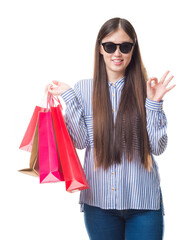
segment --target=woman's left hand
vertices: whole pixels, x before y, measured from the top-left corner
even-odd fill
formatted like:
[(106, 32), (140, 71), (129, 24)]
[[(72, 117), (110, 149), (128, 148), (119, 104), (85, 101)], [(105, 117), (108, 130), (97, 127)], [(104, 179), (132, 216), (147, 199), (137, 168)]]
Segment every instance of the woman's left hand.
[(167, 71), (162, 77), (158, 83), (158, 79), (154, 77), (149, 79), (147, 82), (147, 98), (154, 101), (161, 101), (165, 94), (171, 90), (176, 86), (175, 84), (167, 88), (168, 85), (173, 78), (174, 76), (167, 78), (167, 74), (168, 75), (170, 71)]

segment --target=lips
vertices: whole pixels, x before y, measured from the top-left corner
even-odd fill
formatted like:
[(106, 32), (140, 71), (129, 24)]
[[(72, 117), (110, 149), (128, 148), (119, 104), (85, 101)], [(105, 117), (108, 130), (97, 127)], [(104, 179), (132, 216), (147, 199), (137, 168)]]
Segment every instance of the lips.
[(121, 65), (123, 61), (122, 59), (114, 59), (112, 60), (114, 64), (115, 65)]

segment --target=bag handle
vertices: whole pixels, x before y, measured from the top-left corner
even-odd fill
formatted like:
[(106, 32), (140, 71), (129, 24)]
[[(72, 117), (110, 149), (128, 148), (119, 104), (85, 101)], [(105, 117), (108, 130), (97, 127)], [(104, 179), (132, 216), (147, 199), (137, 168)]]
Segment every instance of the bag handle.
[(56, 102), (58, 104), (62, 111), (63, 109), (62, 105), (58, 97), (55, 96), (48, 92), (47, 97), (47, 106), (46, 111), (49, 111), (49, 108), (54, 107), (56, 107)]

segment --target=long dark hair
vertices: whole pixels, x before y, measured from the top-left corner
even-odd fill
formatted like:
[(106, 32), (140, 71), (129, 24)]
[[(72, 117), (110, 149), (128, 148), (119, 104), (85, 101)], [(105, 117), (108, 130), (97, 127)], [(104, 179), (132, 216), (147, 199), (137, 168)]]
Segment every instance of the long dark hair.
[[(132, 161), (135, 154), (139, 154), (142, 163), (149, 172), (152, 164), (150, 153), (149, 141), (146, 126), (146, 112), (145, 108), (146, 92), (146, 84), (147, 76), (141, 57), (136, 33), (132, 25), (127, 20), (119, 18), (113, 18), (104, 23), (99, 32), (97, 37), (95, 49), (95, 57), (93, 83), (93, 91), (92, 100), (93, 116), (94, 150), (95, 166), (98, 167), (102, 166), (105, 170), (114, 163), (121, 163), (121, 157), (125, 148), (128, 161)], [(135, 43), (131, 60), (125, 71), (125, 78), (115, 124), (114, 123), (112, 109), (108, 84), (108, 80), (105, 63), (102, 54), (100, 54), (100, 47), (102, 39), (109, 34), (121, 27)]]

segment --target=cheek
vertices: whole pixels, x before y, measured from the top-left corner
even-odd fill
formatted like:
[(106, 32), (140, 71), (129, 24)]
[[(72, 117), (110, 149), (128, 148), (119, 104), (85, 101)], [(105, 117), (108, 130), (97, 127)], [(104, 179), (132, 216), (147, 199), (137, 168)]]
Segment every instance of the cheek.
[(133, 55), (128, 55), (130, 56), (126, 57), (125, 61), (127, 65), (131, 62), (132, 56)]
[(109, 60), (110, 62), (111, 57), (109, 55), (103, 54), (103, 58), (105, 63), (108, 64)]

